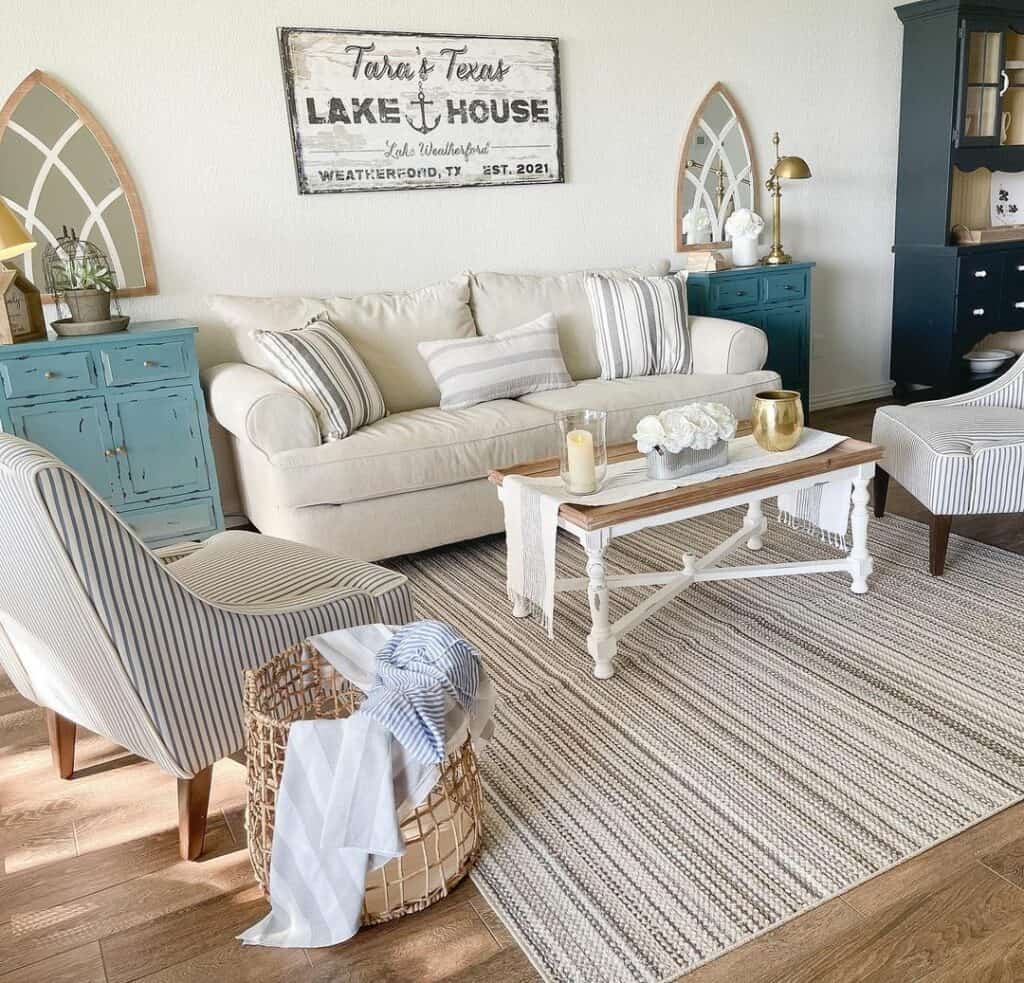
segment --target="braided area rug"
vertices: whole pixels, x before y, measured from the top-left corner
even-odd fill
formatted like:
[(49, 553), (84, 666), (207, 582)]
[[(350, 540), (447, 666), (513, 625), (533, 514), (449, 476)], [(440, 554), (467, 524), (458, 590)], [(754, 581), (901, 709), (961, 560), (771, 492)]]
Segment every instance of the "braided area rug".
[[(473, 879), (546, 980), (585, 982), (667, 981), (1024, 798), (1024, 678), (1020, 659), (1024, 629), (1024, 557), (953, 536), (945, 578), (927, 574), (927, 529), (892, 515), (869, 526), (875, 569), (867, 596), (855, 596), (843, 574), (698, 584), (620, 643), (615, 678), (595, 681), (583, 643), (590, 621), (584, 594), (557, 595), (553, 643), (533, 622), (512, 620), (506, 598), (503, 537), (495, 537), (394, 561), (413, 583), (418, 614), (451, 621), (479, 646), (500, 692), (497, 735), (481, 763), (486, 787), (486, 843)], [(734, 510), (616, 540), (609, 552), (611, 572), (630, 573), (678, 567), (683, 551), (703, 553), (738, 527), (742, 515)], [(759, 562), (807, 560), (833, 555), (833, 548), (771, 520)], [(560, 574), (580, 576), (583, 564), (579, 545), (565, 537), (559, 543)], [(613, 593), (613, 619), (647, 592)], [(740, 552), (730, 562), (752, 562)]]

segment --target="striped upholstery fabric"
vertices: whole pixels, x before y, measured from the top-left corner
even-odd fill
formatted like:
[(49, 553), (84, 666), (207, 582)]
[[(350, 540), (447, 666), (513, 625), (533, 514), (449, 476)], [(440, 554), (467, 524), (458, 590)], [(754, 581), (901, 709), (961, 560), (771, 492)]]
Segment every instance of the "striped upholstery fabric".
[(947, 399), (899, 407), (883, 407), (876, 412), (871, 440), (885, 449), (884, 469), (933, 513), (939, 515), (991, 514), (1024, 511), (1024, 358), (1020, 359), (1003, 377), (975, 391)]
[(692, 372), (692, 347), (689, 332), (685, 273), (661, 277), (612, 277), (601, 274), (587, 274), (585, 285), (594, 323), (597, 348), (603, 379), (614, 379), (648, 375), (685, 374)]
[(0, 517), (5, 558), (0, 567), (0, 661), (16, 686), (26, 696), (107, 737), (179, 777), (189, 777), (242, 745), (241, 673), (307, 636), (362, 623), (412, 621), (411, 596), (405, 578), (365, 563), (342, 560), (316, 550), (271, 540), (263, 552), (257, 535), (229, 532), (213, 538), (210, 545), (165, 565), (72, 473), (44, 450), (16, 438), (0, 434)]
[(325, 439), (339, 439), (386, 416), (386, 408), (379, 387), (360, 357), (338, 329), (323, 314), (302, 328), (289, 331), (254, 331), (253, 336), (276, 366), (275, 374), (304, 397), (310, 403)]
[(553, 314), (547, 313), (528, 323), (487, 337), (420, 342), (417, 347), (441, 393), (440, 408), (455, 410), (498, 399), (513, 399), (526, 394), (569, 387), (573, 384), (565, 365), (560, 348), (557, 323)]

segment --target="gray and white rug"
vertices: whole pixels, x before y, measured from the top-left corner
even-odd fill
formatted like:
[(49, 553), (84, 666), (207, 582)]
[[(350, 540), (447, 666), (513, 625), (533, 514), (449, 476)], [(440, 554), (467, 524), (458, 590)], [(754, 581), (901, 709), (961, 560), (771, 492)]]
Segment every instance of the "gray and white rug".
[[(482, 763), (487, 796), (486, 849), (473, 878), (543, 975), (556, 981), (666, 981), (1024, 797), (1024, 557), (954, 537), (945, 579), (927, 575), (927, 530), (911, 521), (892, 517), (870, 524), (876, 570), (868, 596), (853, 596), (843, 575), (700, 584), (620, 644), (617, 676), (603, 683), (593, 679), (582, 641), (589, 624), (584, 595), (558, 595), (554, 643), (531, 622), (513, 621), (505, 596), (503, 539), (494, 538), (405, 559), (396, 564), (413, 580), (419, 614), (450, 620), (478, 644), (501, 693), (497, 739)], [(612, 568), (626, 573), (678, 565), (682, 550), (703, 552), (738, 526), (740, 514), (725, 513), (617, 541), (610, 554)], [(803, 560), (827, 556), (831, 547), (772, 521), (759, 561)], [(560, 542), (560, 567), (577, 576), (582, 566), (578, 545)], [(622, 592), (617, 603), (635, 604), (640, 592)]]

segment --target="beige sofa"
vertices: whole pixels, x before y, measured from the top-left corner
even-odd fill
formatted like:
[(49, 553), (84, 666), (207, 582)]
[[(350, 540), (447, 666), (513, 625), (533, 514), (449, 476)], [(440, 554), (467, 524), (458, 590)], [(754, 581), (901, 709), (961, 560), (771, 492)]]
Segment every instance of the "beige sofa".
[[(211, 329), (224, 331), (238, 361), (215, 366), (203, 373), (211, 412), (230, 437), (242, 505), (253, 524), (263, 532), (367, 559), (385, 558), (501, 531), (502, 516), (495, 492), (485, 479), (488, 469), (557, 454), (555, 413), (572, 408), (607, 409), (609, 442), (628, 441), (640, 416), (695, 399), (720, 401), (744, 418), (757, 391), (781, 385), (777, 373), (762, 370), (768, 351), (764, 333), (746, 324), (692, 316), (693, 374), (600, 381), (591, 317), (580, 273), (541, 277), (477, 272), (416, 292), (355, 298), (213, 298)], [(525, 322), (550, 310), (556, 314), (565, 361), (575, 386), (448, 412), (439, 408), (439, 394), (414, 346), (426, 338), (488, 335)], [(341, 440), (322, 443), (314, 415), (303, 398), (267, 371), (271, 367), (250, 336), (253, 328), (294, 328), (324, 309), (361, 355), (380, 385), (390, 416)]]

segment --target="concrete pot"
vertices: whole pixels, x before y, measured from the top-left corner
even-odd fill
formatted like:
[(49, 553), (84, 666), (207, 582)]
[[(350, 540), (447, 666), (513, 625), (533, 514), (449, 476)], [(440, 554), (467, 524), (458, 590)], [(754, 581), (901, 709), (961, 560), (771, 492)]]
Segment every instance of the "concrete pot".
[(97, 289), (73, 289), (65, 291), (64, 296), (71, 313), (71, 321), (76, 322), (95, 322), (110, 320), (111, 296), (109, 292)]

